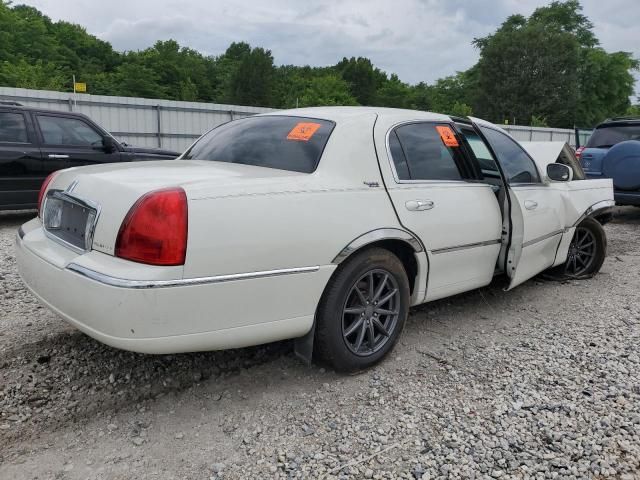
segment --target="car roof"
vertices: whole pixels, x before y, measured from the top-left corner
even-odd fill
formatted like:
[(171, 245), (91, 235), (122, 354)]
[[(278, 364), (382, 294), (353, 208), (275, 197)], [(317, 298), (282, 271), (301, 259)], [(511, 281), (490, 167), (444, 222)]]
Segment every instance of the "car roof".
[(280, 110), (262, 114), (260, 116), (287, 115), (323, 119), (338, 122), (354, 118), (360, 116), (376, 114), (379, 117), (392, 117), (399, 121), (412, 119), (438, 121), (451, 121), (451, 116), (435, 113), (415, 110), (380, 107), (354, 106), (333, 106), (331, 107), (309, 107), (285, 110)]
[(616, 117), (606, 120), (597, 126), (596, 128), (611, 126), (634, 125), (640, 124), (640, 117), (634, 116), (627, 116), (623, 117)]
[(87, 116), (80, 112), (74, 112), (66, 110), (46, 109), (48, 108), (35, 107), (22, 105), (15, 102), (6, 102), (0, 101), (0, 110), (10, 110), (14, 111), (18, 110), (36, 112), (51, 113), (69, 115), (76, 115), (85, 117)]

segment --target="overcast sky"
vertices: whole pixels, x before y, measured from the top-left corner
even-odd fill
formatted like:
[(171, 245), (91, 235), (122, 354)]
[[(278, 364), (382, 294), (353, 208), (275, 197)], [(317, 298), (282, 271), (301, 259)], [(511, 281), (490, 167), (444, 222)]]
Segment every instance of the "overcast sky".
[[(36, 7), (55, 20), (62, 19), (83, 25), (90, 33), (110, 42), (118, 50), (136, 50), (151, 46), (156, 40), (172, 38), (205, 54), (218, 55), (233, 41), (245, 41), (271, 50), (277, 64), (324, 66), (334, 64), (345, 56), (367, 56), (378, 67), (390, 73), (397, 73), (402, 80), (410, 83), (429, 82), (472, 66), (479, 55), (471, 44), (472, 39), (493, 32), (506, 17), (514, 12), (529, 15), (536, 7), (550, 3), (544, 0), (344, 0), (340, 1), (250, 0), (237, 1), (227, 0), (84, 0), (16, 0)], [(636, 58), (640, 58), (640, 0), (583, 0), (584, 12), (595, 25), (595, 33), (607, 51), (631, 51)]]

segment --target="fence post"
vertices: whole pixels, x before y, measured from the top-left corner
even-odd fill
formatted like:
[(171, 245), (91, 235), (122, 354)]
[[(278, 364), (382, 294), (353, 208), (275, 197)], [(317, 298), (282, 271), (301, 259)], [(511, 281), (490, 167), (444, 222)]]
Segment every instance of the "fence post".
[(229, 111), (230, 119), (232, 122), (234, 119), (234, 115), (232, 110)]
[(69, 97), (68, 100), (68, 107), (70, 112), (74, 111), (73, 110), (73, 102), (71, 97)]
[(157, 135), (158, 147), (161, 148), (162, 146), (162, 138), (161, 117), (161, 107), (158, 103), (155, 107), (157, 115)]

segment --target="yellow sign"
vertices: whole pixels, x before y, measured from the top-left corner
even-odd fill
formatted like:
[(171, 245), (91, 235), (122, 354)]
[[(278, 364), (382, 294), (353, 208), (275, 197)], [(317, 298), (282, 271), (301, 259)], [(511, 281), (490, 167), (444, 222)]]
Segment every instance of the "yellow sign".
[(76, 82), (75, 85), (75, 91), (78, 92), (85, 92), (87, 91), (87, 87), (86, 83), (82, 82)]

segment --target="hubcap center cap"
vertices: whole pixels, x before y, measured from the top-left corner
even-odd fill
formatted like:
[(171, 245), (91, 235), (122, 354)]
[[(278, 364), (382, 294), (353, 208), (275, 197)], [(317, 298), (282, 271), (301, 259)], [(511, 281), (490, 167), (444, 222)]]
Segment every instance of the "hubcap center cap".
[(365, 307), (365, 316), (368, 318), (372, 317), (372, 316), (374, 312), (374, 307), (373, 305), (369, 305)]

